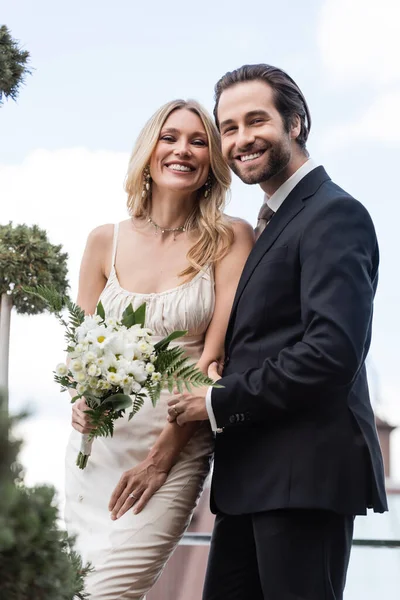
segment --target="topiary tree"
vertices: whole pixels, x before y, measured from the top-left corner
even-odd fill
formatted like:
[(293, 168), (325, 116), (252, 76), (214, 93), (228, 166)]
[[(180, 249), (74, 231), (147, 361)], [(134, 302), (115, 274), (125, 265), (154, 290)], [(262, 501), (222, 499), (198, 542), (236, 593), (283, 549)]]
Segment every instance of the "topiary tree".
[(65, 294), (68, 287), (67, 274), (67, 254), (62, 252), (62, 245), (52, 245), (48, 240), (46, 231), (41, 229), (36, 225), (31, 226), (23, 225), (14, 226), (11, 222), (7, 225), (0, 225), (0, 390), (7, 394), (8, 384), (9, 345), (11, 313), (13, 306), (19, 314), (35, 315), (44, 312), (46, 308), (45, 303), (40, 299), (24, 293), (23, 286), (36, 286), (41, 285), (54, 287), (61, 294)]
[(31, 73), (27, 66), (29, 61), (29, 52), (20, 49), (17, 41), (13, 39), (10, 32), (6, 26), (2, 25), (0, 28), (0, 107), (3, 103), (3, 98), (16, 100), (20, 87), (24, 82), (26, 75)]
[(24, 485), (22, 470), (17, 461), (20, 442), (13, 440), (10, 434), (11, 425), (18, 419), (10, 420), (4, 408), (4, 398), (0, 400), (0, 582), (0, 598), (6, 600), (66, 600), (81, 599), (89, 597), (83, 592), (85, 576), (89, 570), (89, 565), (83, 567), (80, 557), (74, 550), (74, 541), (58, 526), (58, 511), (54, 500), (55, 494), (54, 488), (45, 485), (29, 488)]

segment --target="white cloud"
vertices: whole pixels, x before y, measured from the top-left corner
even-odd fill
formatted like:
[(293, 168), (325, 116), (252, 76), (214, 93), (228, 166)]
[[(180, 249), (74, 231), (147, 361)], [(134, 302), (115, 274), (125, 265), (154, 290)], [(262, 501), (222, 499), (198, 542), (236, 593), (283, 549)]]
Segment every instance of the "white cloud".
[(89, 231), (102, 223), (118, 221), (126, 217), (123, 182), (128, 162), (128, 154), (102, 151), (92, 152), (83, 148), (74, 148), (54, 151), (36, 150), (19, 165), (0, 165), (0, 185), (2, 201), (0, 209), (0, 222), (4, 223), (11, 220), (17, 223), (37, 224), (48, 231), (52, 243), (61, 243), (70, 256), (69, 267), (75, 283), (77, 277), (81, 255)]
[(398, 34), (398, 29), (400, 21), (400, 3), (396, 0), (327, 0), (321, 9), (318, 30), (318, 42), (326, 73), (327, 79), (331, 79), (332, 85), (339, 83), (346, 83), (355, 86), (362, 82), (375, 86), (398, 82), (400, 78), (400, 70), (398, 66), (398, 57), (400, 53), (400, 38)]
[(350, 144), (355, 141), (373, 141), (386, 144), (400, 145), (400, 122), (397, 117), (398, 108), (400, 105), (400, 88), (393, 91), (389, 91), (377, 97), (367, 109), (354, 121), (343, 124), (331, 126), (325, 131), (324, 144), (332, 150)]
[(317, 41), (321, 58), (325, 85), (336, 95), (345, 94), (351, 107), (353, 103), (353, 95), (358, 94), (360, 106), (365, 106), (365, 98), (370, 99), (370, 104), (363, 108), (351, 122), (342, 122), (327, 129), (323, 142), (331, 151), (355, 142), (372, 141), (393, 144), (400, 144), (400, 127), (396, 118), (400, 97), (400, 70), (398, 64), (398, 57), (400, 53), (400, 38), (398, 34), (398, 25), (400, 21), (400, 3), (396, 0), (327, 0), (320, 10), (318, 25)]

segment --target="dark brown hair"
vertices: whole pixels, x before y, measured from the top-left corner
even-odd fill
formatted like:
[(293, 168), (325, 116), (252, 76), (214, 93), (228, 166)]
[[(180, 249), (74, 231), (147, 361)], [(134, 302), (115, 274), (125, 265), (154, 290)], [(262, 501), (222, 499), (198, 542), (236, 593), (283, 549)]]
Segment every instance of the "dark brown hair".
[(215, 85), (215, 99), (214, 116), (218, 129), (219, 125), (217, 113), (219, 101), (222, 93), (229, 88), (239, 83), (257, 80), (263, 81), (269, 85), (273, 91), (275, 106), (282, 118), (285, 129), (288, 133), (293, 123), (294, 117), (299, 116), (301, 124), (300, 133), (296, 140), (302, 149), (306, 151), (306, 143), (311, 126), (311, 115), (306, 100), (300, 89), (292, 78), (284, 71), (276, 67), (266, 64), (257, 64), (255, 65), (245, 65), (231, 72), (227, 72)]

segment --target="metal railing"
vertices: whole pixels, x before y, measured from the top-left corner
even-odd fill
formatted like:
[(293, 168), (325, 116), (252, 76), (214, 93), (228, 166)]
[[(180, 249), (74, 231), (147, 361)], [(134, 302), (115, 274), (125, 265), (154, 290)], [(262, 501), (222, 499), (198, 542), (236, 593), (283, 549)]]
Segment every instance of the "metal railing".
[[(356, 547), (381, 548), (400, 549), (400, 540), (382, 539), (362, 539), (353, 539), (352, 545)], [(202, 533), (186, 532), (181, 540), (180, 545), (191, 546), (209, 546), (211, 539), (211, 534), (207, 533)]]

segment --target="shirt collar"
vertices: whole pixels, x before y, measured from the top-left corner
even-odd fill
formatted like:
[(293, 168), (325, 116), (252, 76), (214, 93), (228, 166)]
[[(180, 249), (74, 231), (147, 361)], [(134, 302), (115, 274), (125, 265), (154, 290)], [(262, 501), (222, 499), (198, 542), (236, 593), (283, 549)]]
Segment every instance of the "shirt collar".
[(270, 196), (270, 197), (265, 193), (264, 200), (273, 211), (276, 212), (289, 194), (304, 177), (318, 166), (312, 159), (308, 159), (301, 167), (278, 188), (275, 193)]

